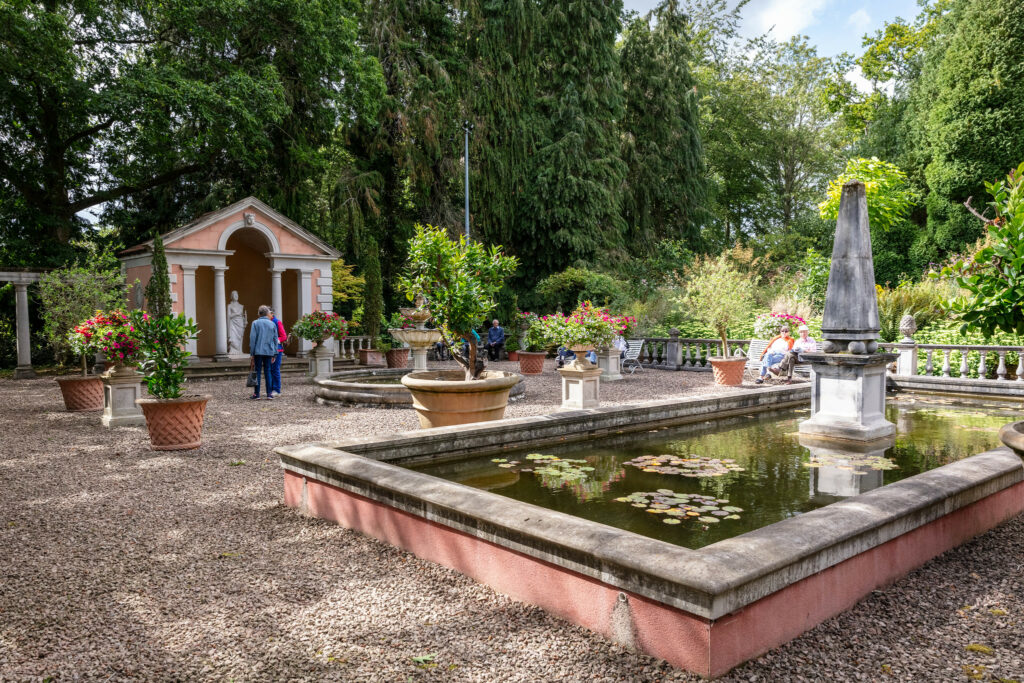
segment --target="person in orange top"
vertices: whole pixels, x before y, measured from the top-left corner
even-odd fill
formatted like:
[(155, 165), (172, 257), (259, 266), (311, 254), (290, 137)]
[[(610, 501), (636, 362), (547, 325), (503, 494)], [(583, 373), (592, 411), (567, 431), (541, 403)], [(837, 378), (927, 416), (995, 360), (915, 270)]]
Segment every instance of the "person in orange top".
[(763, 383), (764, 379), (770, 368), (777, 368), (792, 347), (795, 341), (790, 335), (789, 326), (783, 326), (780, 330), (780, 334), (770, 340), (761, 355), (761, 366), (760, 375), (755, 382), (757, 385)]

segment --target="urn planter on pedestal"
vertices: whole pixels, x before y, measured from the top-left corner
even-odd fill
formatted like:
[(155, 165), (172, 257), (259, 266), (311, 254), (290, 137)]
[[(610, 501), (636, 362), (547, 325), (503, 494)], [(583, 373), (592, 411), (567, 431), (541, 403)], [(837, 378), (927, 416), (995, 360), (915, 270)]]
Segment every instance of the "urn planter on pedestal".
[(104, 409), (104, 391), (102, 379), (98, 376), (69, 376), (56, 378), (62, 394), (66, 410), (72, 412), (100, 411)]
[(412, 372), (402, 377), (402, 384), (408, 388), (413, 397), (413, 405), (419, 416), (421, 427), (426, 428), (464, 424), (500, 419), (504, 416), (511, 388), (523, 379), (517, 374), (501, 371), (483, 371), (479, 379), (466, 381), (463, 370)]
[(211, 395), (195, 395), (173, 399), (141, 398), (136, 401), (141, 408), (150, 436), (152, 450), (188, 450), (201, 447), (205, 408)]
[(524, 375), (535, 375), (542, 374), (544, 369), (544, 361), (547, 355), (546, 352), (518, 351), (518, 358), (520, 372)]
[(313, 379), (327, 377), (334, 373), (333, 367), (334, 355), (332, 350), (327, 348), (325, 344), (322, 342), (315, 346), (308, 357), (309, 368), (308, 373)]
[(136, 401), (143, 396), (142, 385), (143, 375), (136, 371), (134, 367), (122, 366), (116, 366), (102, 376), (104, 399), (103, 414), (101, 420), (104, 427), (133, 426), (145, 424), (145, 419)]
[(747, 358), (743, 357), (734, 358), (730, 357), (710, 357), (715, 384), (729, 386), (738, 386), (742, 384)]
[[(407, 353), (411, 349), (414, 371), (424, 371), (428, 370), (427, 361), (427, 351), (441, 340), (442, 335), (437, 329), (426, 329), (426, 323), (431, 317), (430, 311), (424, 308), (400, 308), (400, 313), (405, 317), (413, 322), (415, 328), (389, 329), (389, 334), (395, 339), (408, 345), (410, 349), (404, 349)], [(408, 366), (408, 355), (399, 365), (391, 365), (399, 358), (388, 356), (388, 367), (404, 368)]]

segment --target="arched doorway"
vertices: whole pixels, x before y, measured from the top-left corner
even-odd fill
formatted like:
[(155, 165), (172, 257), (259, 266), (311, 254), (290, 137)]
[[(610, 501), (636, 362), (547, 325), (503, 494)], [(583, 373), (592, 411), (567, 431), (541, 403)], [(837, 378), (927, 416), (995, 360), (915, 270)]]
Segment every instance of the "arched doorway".
[(244, 228), (235, 231), (228, 239), (225, 248), (235, 252), (226, 257), (225, 292), (229, 298), (232, 291), (238, 291), (238, 300), (244, 307), (248, 321), (243, 339), (243, 351), (249, 353), (248, 330), (252, 322), (257, 316), (260, 305), (271, 305), (271, 287), (270, 264), (266, 254), (272, 251), (272, 246), (259, 230), (251, 228)]

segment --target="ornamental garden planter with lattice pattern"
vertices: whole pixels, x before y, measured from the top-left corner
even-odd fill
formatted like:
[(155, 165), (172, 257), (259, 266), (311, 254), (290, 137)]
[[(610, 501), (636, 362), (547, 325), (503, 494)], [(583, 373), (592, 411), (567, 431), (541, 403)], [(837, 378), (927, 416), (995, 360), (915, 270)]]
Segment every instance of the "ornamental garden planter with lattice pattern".
[(199, 448), (202, 440), (202, 431), (206, 405), (211, 395), (194, 395), (173, 399), (141, 398), (135, 401), (140, 406), (145, 417), (153, 450), (186, 450)]

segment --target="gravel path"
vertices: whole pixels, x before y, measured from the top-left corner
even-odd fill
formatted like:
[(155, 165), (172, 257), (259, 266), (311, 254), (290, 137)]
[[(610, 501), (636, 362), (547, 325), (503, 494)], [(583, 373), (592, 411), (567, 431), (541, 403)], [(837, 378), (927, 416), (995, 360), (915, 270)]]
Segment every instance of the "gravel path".
[[(343, 409), (314, 404), (310, 386), (286, 377), (284, 397), (276, 402), (249, 402), (240, 381), (202, 382), (194, 390), (212, 394), (201, 450), (163, 455), (149, 450), (144, 428), (101, 428), (97, 414), (66, 414), (53, 380), (0, 381), (4, 402), (0, 419), (0, 680), (200, 680), (692, 681), (697, 679), (652, 658), (626, 651), (589, 632), (504, 597), (456, 573), (335, 525), (303, 518), (281, 504), (281, 473), (272, 445), (416, 428), (412, 410)], [(931, 681), (1024, 679), (1024, 519), (1018, 518), (935, 561), (795, 641), (734, 671), (725, 681), (901, 680)], [(707, 374), (646, 371), (602, 389), (605, 404), (718, 391)], [(549, 372), (528, 379), (527, 398), (509, 408), (509, 416), (547, 413), (557, 404), (558, 377)], [(990, 653), (965, 650), (972, 643), (992, 649)], [(413, 658), (435, 655), (418, 665)]]

